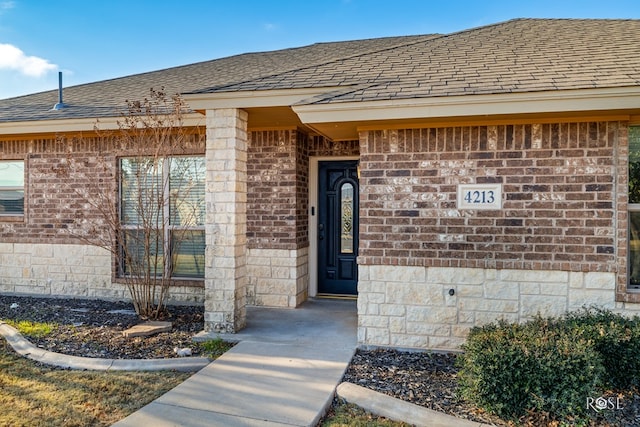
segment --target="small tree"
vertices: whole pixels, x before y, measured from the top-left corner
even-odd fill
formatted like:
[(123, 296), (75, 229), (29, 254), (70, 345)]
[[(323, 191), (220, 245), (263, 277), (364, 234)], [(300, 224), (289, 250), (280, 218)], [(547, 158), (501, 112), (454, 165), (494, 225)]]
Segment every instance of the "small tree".
[(57, 172), (83, 203), (83, 208), (75, 213), (74, 226), (69, 228), (71, 234), (87, 243), (106, 249), (112, 253), (119, 279), (124, 282), (130, 293), (136, 312), (142, 317), (155, 319), (164, 316), (172, 278), (176, 272), (185, 277), (198, 277), (204, 265), (204, 157), (187, 155), (203, 151), (203, 137), (201, 131), (184, 125), (185, 104), (178, 95), (169, 96), (163, 91), (151, 90), (149, 97), (141, 101), (127, 101), (127, 111), (118, 122), (118, 131), (105, 133), (95, 126), (98, 133), (97, 144), (93, 144), (84, 137), (76, 139), (74, 147), (94, 147), (101, 151), (94, 161), (88, 161), (72, 149)]

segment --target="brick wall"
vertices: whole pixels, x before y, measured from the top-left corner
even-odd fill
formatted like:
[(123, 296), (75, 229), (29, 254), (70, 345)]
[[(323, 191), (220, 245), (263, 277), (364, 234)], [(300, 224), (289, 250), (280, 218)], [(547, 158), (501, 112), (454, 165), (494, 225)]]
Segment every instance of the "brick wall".
[(299, 129), (286, 130), (250, 132), (249, 137), (247, 170), (248, 174), (247, 197), (248, 202), (247, 217), (247, 240), (249, 249), (247, 253), (247, 267), (248, 275), (247, 298), (248, 304), (285, 307), (296, 307), (307, 298), (309, 282), (309, 232), (308, 228), (309, 192), (309, 156), (353, 156), (359, 153), (359, 141), (333, 142), (319, 136), (311, 136)]
[(340, 156), (358, 156), (360, 153), (360, 143), (358, 140), (350, 141), (332, 141), (320, 136), (314, 136), (310, 138), (309, 145), (309, 156), (335, 157)]
[[(114, 196), (117, 189), (115, 179), (117, 160), (114, 142), (104, 138), (83, 137), (57, 138), (0, 141), (0, 160), (14, 159), (25, 160), (26, 176), (26, 213), (24, 221), (12, 222), (0, 221), (0, 236), (3, 242), (32, 243), (44, 242), (77, 243), (70, 230), (79, 214), (91, 224), (97, 223), (98, 216), (77, 191), (91, 182), (92, 191)], [(311, 137), (299, 130), (251, 132), (248, 153), (248, 234), (250, 246), (272, 249), (293, 249), (308, 246), (308, 184), (309, 156), (326, 156), (357, 155), (359, 151), (358, 141), (332, 142), (320, 136)], [(180, 154), (204, 154), (204, 144), (194, 138)], [(74, 176), (65, 176), (60, 172), (73, 163)], [(119, 147), (118, 156), (138, 154), (132, 150), (124, 151)]]
[(248, 193), (247, 234), (250, 248), (273, 249), (298, 249), (309, 245), (308, 227), (309, 189), (309, 156), (353, 156), (359, 153), (359, 141), (336, 142), (330, 141), (321, 136), (310, 136), (300, 130), (289, 130), (263, 131), (250, 131), (248, 153)]
[[(88, 137), (50, 138), (0, 141), (0, 160), (25, 160), (25, 214), (23, 218), (0, 218), (0, 292), (111, 299), (128, 299), (129, 292), (124, 284), (113, 282), (114, 266), (110, 251), (88, 244), (82, 237), (100, 235), (101, 216), (88, 202), (87, 194), (101, 194), (114, 203), (117, 187), (115, 146), (111, 139)], [(204, 298), (202, 286), (191, 281), (184, 287), (184, 282), (169, 289), (169, 302), (202, 303)], [(194, 137), (180, 153), (203, 153)], [(140, 152), (136, 149), (118, 153), (132, 155)]]
[(296, 185), (298, 174), (297, 148), (298, 132), (294, 130), (284, 130), (280, 131), (255, 131), (249, 133), (247, 171), (248, 175), (247, 196), (248, 203), (247, 214), (247, 235), (249, 248), (294, 249), (298, 244), (298, 219), (296, 210), (299, 196)]
[[(18, 221), (6, 221), (0, 218), (0, 241), (7, 243), (52, 243), (67, 244), (80, 243), (77, 237), (104, 234), (100, 225), (103, 217), (90, 203), (97, 201), (96, 194), (114, 203), (117, 192), (117, 161), (116, 152), (120, 156), (141, 154), (140, 148), (123, 149), (115, 146), (116, 142), (108, 138), (86, 137), (77, 137), (0, 141), (0, 160), (25, 160), (25, 218)], [(204, 154), (204, 142), (195, 134), (178, 150), (180, 154)]]
[[(403, 265), (445, 267), (476, 267), (480, 268), (616, 272), (622, 269), (616, 256), (619, 249), (616, 238), (627, 226), (617, 222), (615, 180), (617, 169), (616, 142), (623, 124), (615, 122), (573, 123), (487, 126), (376, 131), (361, 133), (361, 178), (360, 263), (364, 265)], [(456, 186), (463, 183), (503, 183), (503, 210), (458, 210), (456, 206)]]
[[(80, 193), (82, 188), (90, 184), (93, 190), (105, 195), (114, 194), (116, 161), (114, 156), (107, 154), (98, 159), (97, 139), (82, 141), (48, 139), (12, 141), (0, 142), (0, 159), (25, 160), (25, 215), (22, 221), (5, 222), (0, 217), (0, 235), (4, 243), (78, 243), (74, 235), (76, 219), (81, 217), (87, 220), (87, 224), (95, 224), (98, 214), (88, 206)], [(77, 173), (66, 175), (65, 170), (70, 164)], [(90, 176), (92, 181), (87, 182)]]
[(296, 136), (295, 156), (296, 160), (296, 205), (295, 209), (296, 221), (296, 244), (297, 248), (308, 247), (309, 243), (308, 217), (309, 203), (309, 137), (305, 132), (297, 131)]

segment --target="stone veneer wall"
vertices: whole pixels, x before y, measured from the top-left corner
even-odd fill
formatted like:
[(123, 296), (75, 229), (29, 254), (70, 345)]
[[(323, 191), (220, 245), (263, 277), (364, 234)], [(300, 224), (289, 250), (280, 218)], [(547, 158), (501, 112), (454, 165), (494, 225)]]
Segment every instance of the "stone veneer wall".
[[(502, 319), (512, 322), (527, 321), (538, 314), (555, 316), (585, 306), (596, 305), (613, 310), (640, 310), (640, 305), (624, 305), (615, 302), (615, 274), (608, 272), (591, 272), (497, 269), (441, 267), (387, 266), (361, 266), (358, 303), (359, 320), (358, 339), (361, 344), (438, 349), (456, 349), (462, 344), (471, 327)], [(450, 289), (454, 291), (454, 295), (449, 294)]]
[[(636, 310), (636, 304), (615, 302), (621, 277), (626, 281), (626, 192), (620, 193), (626, 183), (626, 166), (627, 124), (618, 122), (585, 122), (369, 131), (360, 133), (361, 165), (361, 200), (359, 268), (359, 341), (364, 344), (451, 348), (459, 346), (469, 327), (497, 319), (524, 320), (537, 313), (554, 314), (591, 303), (628, 311)], [(457, 185), (465, 183), (502, 183), (503, 208), (499, 210), (458, 210), (456, 199)]]
[[(46, 244), (0, 243), (0, 293), (25, 294), (44, 296), (51, 296), (124, 300), (130, 300), (129, 292), (124, 284), (112, 282), (111, 253), (95, 246), (74, 244)], [(175, 303), (201, 304), (204, 300), (203, 287), (175, 285), (170, 288), (169, 301)]]
[(309, 274), (308, 259), (308, 247), (290, 250), (280, 249), (249, 249), (247, 253), (249, 282), (247, 288), (247, 301), (248, 305), (279, 307), (296, 307), (306, 300), (308, 295)]

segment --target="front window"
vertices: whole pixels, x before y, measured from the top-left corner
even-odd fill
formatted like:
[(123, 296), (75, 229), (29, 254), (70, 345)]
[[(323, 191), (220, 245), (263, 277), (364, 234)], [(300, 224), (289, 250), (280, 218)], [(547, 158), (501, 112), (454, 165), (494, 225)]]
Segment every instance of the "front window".
[(9, 216), (24, 215), (24, 161), (15, 161), (0, 161), (0, 216)]
[(629, 187), (628, 191), (629, 203), (628, 213), (629, 219), (629, 260), (628, 264), (629, 274), (629, 289), (640, 289), (640, 126), (638, 127), (630, 127), (629, 132)]
[(204, 278), (204, 252), (205, 248), (204, 227), (205, 205), (204, 199), (205, 189), (205, 175), (204, 158), (192, 156), (157, 159), (147, 158), (121, 158), (120, 163), (120, 219), (123, 229), (121, 247), (122, 254), (121, 265), (121, 274), (129, 275), (138, 274), (142, 271), (150, 276), (160, 276), (178, 278)]

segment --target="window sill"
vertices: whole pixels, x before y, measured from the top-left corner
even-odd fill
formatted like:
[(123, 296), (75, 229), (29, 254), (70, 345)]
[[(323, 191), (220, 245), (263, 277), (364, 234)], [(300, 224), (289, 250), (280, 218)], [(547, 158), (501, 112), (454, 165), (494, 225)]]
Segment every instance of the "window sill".
[(640, 289), (626, 289), (622, 292), (616, 292), (616, 302), (636, 303), (640, 303)]
[(0, 215), (0, 222), (24, 222), (25, 220), (25, 216), (23, 215)]
[[(187, 287), (204, 288), (204, 279), (183, 279), (177, 278), (175, 279), (171, 279), (169, 286), (172, 287)], [(114, 280), (115, 283), (126, 284), (126, 280), (119, 277)]]

